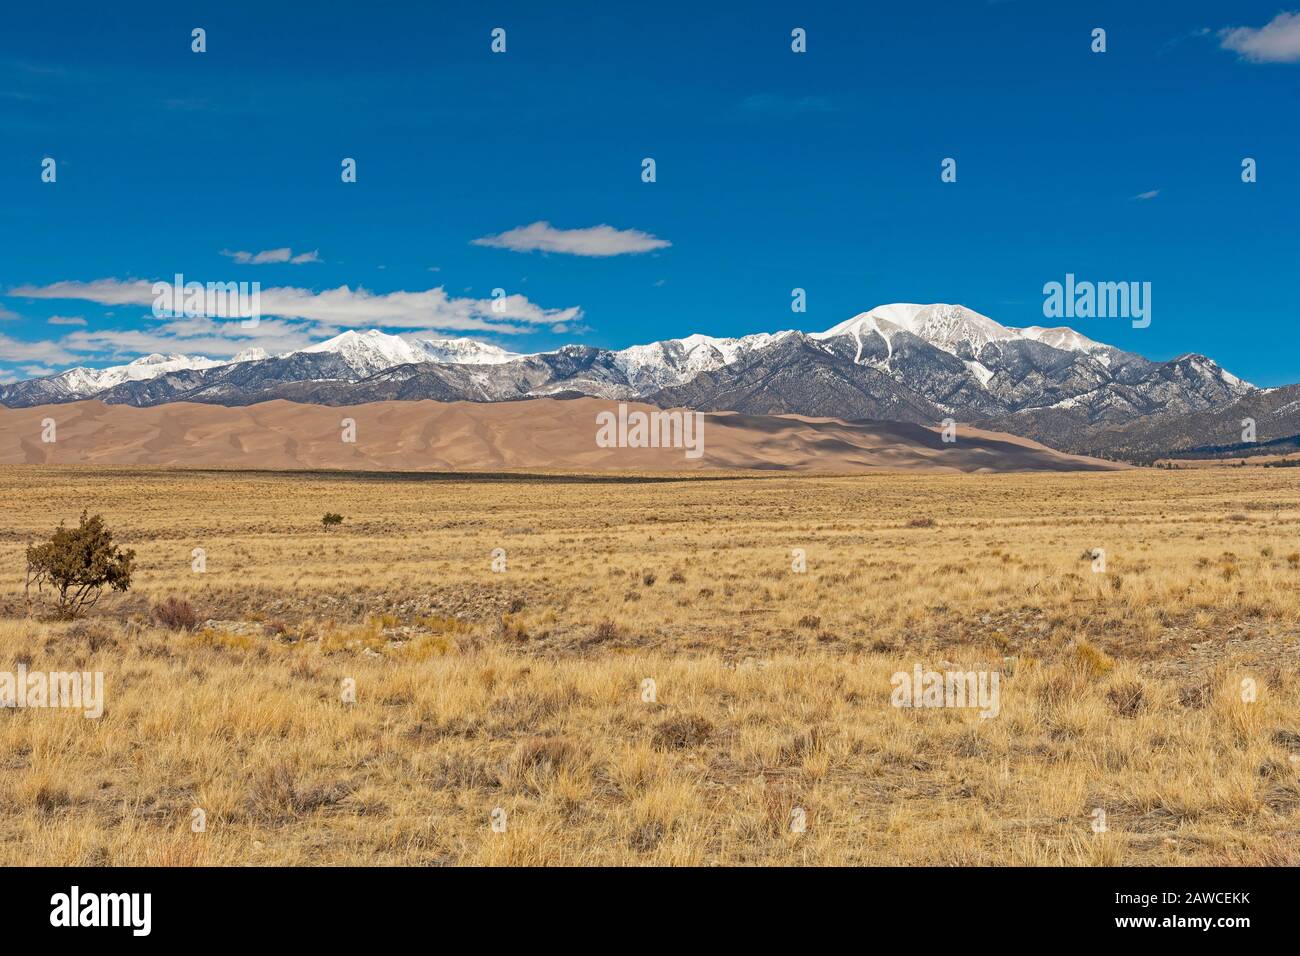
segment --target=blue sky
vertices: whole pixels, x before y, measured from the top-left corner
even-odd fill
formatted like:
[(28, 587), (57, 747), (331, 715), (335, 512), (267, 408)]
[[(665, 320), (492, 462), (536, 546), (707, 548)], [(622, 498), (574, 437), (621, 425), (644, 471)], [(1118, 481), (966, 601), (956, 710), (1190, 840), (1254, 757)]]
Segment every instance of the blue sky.
[[(247, 347), (296, 348), (350, 327), (472, 336), (527, 352), (575, 341), (614, 347), (699, 332), (722, 336), (792, 328), (822, 330), (877, 303), (958, 302), (1012, 326), (1044, 324), (1042, 285), (1065, 278), (1152, 283), (1152, 325), (1141, 330), (1120, 319), (1073, 319), (1083, 334), (1159, 359), (1197, 350), (1262, 386), (1300, 381), (1295, 287), (1300, 268), (1300, 21), (1273, 2), (1085, 3), (1058, 2), (609, 4), (222, 3), (10, 4), (0, 36), (0, 380), (76, 365), (107, 365), (154, 350), (227, 356)], [(256, 330), (222, 318), (157, 319), (140, 296), (141, 284), (180, 273), (194, 281), (259, 281), (274, 310)], [(511, 295), (505, 316), (489, 310), (493, 288)], [(1258, 161), (1258, 183), (1241, 183), (1242, 158)], [(807, 289), (807, 313), (791, 314), (792, 288)], [(957, 159), (957, 183), (939, 181), (943, 158)], [(191, 53), (192, 28), (207, 30), (207, 53)], [(1106, 28), (1107, 52), (1090, 52), (1092, 28)], [(342, 158), (357, 160), (357, 182), (340, 182)], [(807, 53), (791, 52), (792, 28), (807, 30)], [(506, 53), (490, 52), (492, 28), (506, 29)], [(657, 182), (641, 182), (642, 158), (655, 158)], [(41, 182), (43, 158), (56, 159), (57, 182)]]

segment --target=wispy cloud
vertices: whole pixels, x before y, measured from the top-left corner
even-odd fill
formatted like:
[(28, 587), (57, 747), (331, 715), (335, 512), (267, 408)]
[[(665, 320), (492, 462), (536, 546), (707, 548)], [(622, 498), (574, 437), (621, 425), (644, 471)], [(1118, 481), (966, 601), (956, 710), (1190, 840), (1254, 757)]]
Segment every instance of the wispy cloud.
[[(354, 290), (346, 285), (322, 291), (292, 287), (261, 288), (260, 293), (260, 315), (309, 321), (344, 327), (435, 328), (447, 331), (492, 331), (507, 335), (530, 331), (530, 326), (547, 326), (575, 320), (582, 315), (581, 307), (543, 308), (519, 293), (486, 299), (450, 297), (443, 287), (420, 291), (400, 291), (378, 294), (359, 287)], [(18, 286), (7, 292), (9, 296), (35, 299), (88, 301), (110, 306), (152, 306), (156, 298), (150, 280), (104, 278), (90, 282), (64, 281), (44, 286)], [(233, 297), (210, 297), (209, 318), (237, 318)]]
[(620, 230), (605, 224), (579, 229), (557, 229), (548, 222), (540, 221), (527, 226), (522, 226), (502, 233), (473, 240), (474, 245), (506, 249), (522, 252), (536, 251), (593, 257), (605, 257), (642, 253), (671, 246), (670, 242), (636, 229)]
[(15, 313), (0, 305), (0, 321), (10, 321), (19, 319), (19, 316)]
[(290, 247), (281, 248), (256, 252), (222, 250), (221, 255), (231, 258), (237, 263), (251, 265), (286, 263), (295, 265), (320, 262), (318, 250), (294, 255)]
[(1258, 63), (1300, 62), (1300, 11), (1279, 13), (1272, 21), (1260, 28), (1244, 27), (1225, 28), (1218, 33), (1221, 47), (1236, 52), (1245, 60)]
[(1153, 200), (1160, 194), (1160, 189), (1155, 189), (1140, 193), (1132, 197), (1133, 199), (1142, 201)]
[(62, 326), (87, 326), (87, 321), (82, 317), (68, 317), (56, 315), (47, 319), (47, 323), (51, 325)]
[(82, 357), (78, 361), (90, 362), (131, 357), (155, 352), (200, 355), (212, 358), (228, 358), (249, 347), (260, 347), (272, 354), (299, 350), (336, 334), (343, 330), (332, 326), (264, 318), (256, 327), (246, 328), (238, 321), (198, 317), (166, 321), (153, 328), (76, 331), (53, 343)]
[(75, 361), (75, 354), (60, 343), (46, 340), (31, 342), (16, 340), (0, 333), (0, 361), (19, 362), (34, 362), (58, 364), (65, 364)]
[(1207, 36), (1215, 32), (1207, 27), (1200, 27), (1178, 35), (1164, 42), (1157, 50), (1157, 55), (1163, 56), (1168, 52), (1186, 41)]

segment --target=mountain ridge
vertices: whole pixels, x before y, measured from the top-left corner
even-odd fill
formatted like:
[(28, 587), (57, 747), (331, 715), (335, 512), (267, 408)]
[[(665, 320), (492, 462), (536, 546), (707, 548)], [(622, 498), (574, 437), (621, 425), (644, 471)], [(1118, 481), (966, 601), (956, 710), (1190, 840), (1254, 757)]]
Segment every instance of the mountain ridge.
[(1069, 327), (1009, 327), (960, 305), (895, 303), (861, 312), (819, 333), (790, 330), (726, 338), (697, 334), (614, 350), (576, 344), (526, 355), (468, 338), (422, 338), (350, 330), (303, 349), (272, 356), (249, 349), (225, 364), (201, 356), (151, 355), (107, 370), (78, 369), (0, 387), (0, 406), (25, 407), (95, 398), (110, 404), (152, 405), (181, 401), (238, 406), (278, 399), (330, 405), (419, 400), (496, 402), (531, 397), (574, 394), (740, 413), (813, 415), (933, 424), (949, 419), (976, 423), (1073, 450), (1087, 445), (1099, 429), (1112, 429), (1144, 418), (1217, 411), (1259, 391), (1207, 357), (1192, 352), (1160, 363), (1097, 341)]

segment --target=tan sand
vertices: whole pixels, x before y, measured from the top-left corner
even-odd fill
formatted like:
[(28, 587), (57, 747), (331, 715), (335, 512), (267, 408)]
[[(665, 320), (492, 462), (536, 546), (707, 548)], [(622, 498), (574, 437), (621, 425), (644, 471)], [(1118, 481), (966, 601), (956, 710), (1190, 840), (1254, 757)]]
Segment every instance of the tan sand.
[[(704, 415), (702, 457), (689, 459), (682, 448), (601, 448), (596, 443), (598, 412), (618, 409), (618, 402), (583, 398), (495, 403), (386, 402), (336, 407), (274, 401), (236, 408), (183, 402), (143, 408), (89, 401), (21, 409), (0, 409), (0, 463), (133, 465), (273, 469), (322, 468), (419, 471), (548, 470), (586, 472), (724, 469), (830, 473), (897, 471), (944, 471), (959, 472), (1117, 470), (1125, 465), (1062, 454), (1026, 439), (959, 426), (955, 443), (943, 443), (938, 429), (895, 422), (847, 422), (836, 419), (713, 413)], [(342, 441), (344, 419), (355, 420), (355, 443)], [(55, 422), (55, 442), (41, 440), (46, 419)], [(656, 412), (652, 406), (628, 402), (629, 411)]]

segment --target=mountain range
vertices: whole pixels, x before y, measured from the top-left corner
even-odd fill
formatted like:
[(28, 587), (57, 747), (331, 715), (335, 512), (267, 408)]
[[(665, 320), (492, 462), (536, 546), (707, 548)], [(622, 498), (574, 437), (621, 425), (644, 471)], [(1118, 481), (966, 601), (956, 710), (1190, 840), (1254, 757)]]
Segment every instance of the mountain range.
[(14, 408), (87, 400), (144, 407), (179, 401), (237, 406), (278, 399), (328, 405), (420, 400), (494, 402), (531, 398), (588, 396), (710, 411), (882, 420), (933, 426), (948, 419), (1023, 436), (1072, 453), (1149, 457), (1183, 448), (1231, 443), (1236, 408), (1256, 408), (1260, 440), (1285, 437), (1289, 419), (1272, 415), (1275, 390), (1259, 390), (1198, 353), (1156, 362), (1093, 340), (1070, 328), (1008, 327), (960, 305), (881, 305), (820, 332), (785, 331), (722, 339), (700, 334), (613, 350), (573, 344), (542, 353), (520, 354), (467, 338), (411, 339), (378, 331), (348, 331), (300, 351), (273, 356), (251, 349), (225, 362), (181, 355), (151, 355), (105, 370), (80, 368), (0, 387), (0, 404)]

